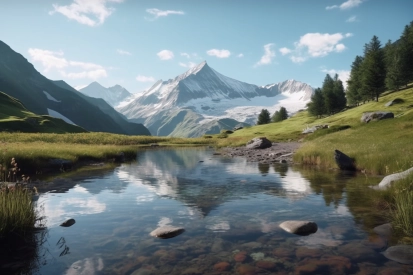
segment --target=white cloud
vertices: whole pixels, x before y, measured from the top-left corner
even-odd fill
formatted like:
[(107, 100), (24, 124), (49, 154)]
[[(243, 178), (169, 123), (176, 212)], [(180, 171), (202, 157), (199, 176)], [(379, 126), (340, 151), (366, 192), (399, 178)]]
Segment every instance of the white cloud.
[(150, 76), (148, 76), (138, 75), (136, 78), (137, 81), (140, 82), (154, 82), (155, 80), (155, 78)]
[(41, 62), (44, 68), (44, 71), (47, 72), (51, 69), (53, 68), (62, 69), (68, 66), (69, 65), (67, 60), (61, 56), (65, 55), (62, 51), (56, 52), (46, 50), (31, 48), (30, 47), (28, 51), (33, 61), (37, 61)]
[(340, 52), (344, 51), (346, 49), (345, 45), (340, 43), (341, 44), (337, 44), (335, 47), (335, 51)]
[(190, 54), (183, 52), (185, 53), (180, 53), (181, 56), (186, 56), (184, 57), (190, 58)]
[(157, 56), (162, 60), (169, 60), (175, 57), (174, 56), (174, 55), (172, 51), (168, 50), (163, 50), (159, 52), (158, 51)]
[(104, 77), (107, 77), (107, 73), (105, 69), (96, 69), (98, 70), (85, 71), (79, 72), (73, 73), (75, 72), (67, 73), (64, 71), (60, 71), (61, 74), (65, 77), (72, 79), (84, 79), (82, 78), (96, 79)]
[(345, 21), (351, 23), (353, 22), (356, 22), (357, 21), (357, 17), (356, 16), (352, 16), (350, 17)]
[[(104, 77), (107, 77), (106, 69), (102, 66), (97, 64), (87, 62), (73, 61), (68, 61), (63, 57), (64, 53), (62, 51), (56, 52), (46, 50), (31, 48), (28, 51), (33, 61), (40, 62), (44, 68), (44, 72), (48, 72), (53, 69), (57, 69), (58, 72), (63, 76), (72, 79), (88, 78), (93, 80)], [(79, 68), (83, 71), (75, 71), (80, 69)]]
[(275, 56), (275, 51), (272, 49), (273, 43), (269, 43), (269, 44), (264, 45), (264, 54), (258, 62), (254, 65), (255, 67), (257, 66), (271, 64), (272, 62), (272, 60)]
[(363, 1), (364, 0), (349, 0), (345, 2), (340, 5), (340, 9), (344, 10), (347, 9), (351, 9), (351, 8), (359, 6)]
[(295, 42), (296, 51), (300, 52), (304, 50), (309, 56), (314, 57), (322, 57), (327, 55), (332, 52), (340, 52), (345, 49), (345, 45), (338, 42), (347, 37), (351, 36), (351, 34), (346, 34), (344, 35), (340, 33), (331, 34), (325, 33), (326, 34), (316, 33), (308, 33), (302, 36), (298, 42)]
[(280, 51), (282, 55), (286, 55), (292, 52), (291, 51), (291, 50), (285, 47), (281, 48), (278, 50)]
[(336, 5), (328, 6), (327, 5), (326, 10), (331, 10), (333, 9), (340, 8), (341, 10), (345, 10), (353, 8), (358, 6), (366, 0), (349, 0), (345, 2), (343, 2), (340, 6)]
[(301, 56), (291, 56), (291, 58), (292, 62), (297, 63), (301, 63), (307, 60), (305, 59), (307, 58), (305, 58)]
[(334, 9), (340, 7), (338, 5), (334, 5), (332, 6), (328, 6), (327, 5), (326, 10), (329, 10)]
[(129, 52), (121, 49), (117, 49), (117, 53), (121, 55), (133, 55)]
[(195, 67), (197, 64), (193, 62), (189, 62), (185, 63), (181, 62), (178, 64), (182, 67), (189, 68)]
[(354, 35), (351, 33), (346, 33), (345, 36), (346, 38), (351, 37)]
[(343, 82), (343, 85), (346, 90), (347, 84), (347, 80), (349, 79), (350, 75), (350, 71), (344, 70), (338, 70), (332, 69), (328, 70), (326, 69), (322, 69), (322, 72), (327, 73), (331, 76), (334, 77), (335, 74), (338, 74), (339, 79)]
[(147, 9), (146, 12), (154, 16), (153, 20), (154, 19), (156, 19), (160, 17), (165, 17), (172, 14), (178, 15), (182, 15), (186, 14), (182, 11), (170, 10), (161, 10), (154, 8), (150, 8), (152, 9)]
[(71, 66), (75, 66), (80, 67), (83, 69), (90, 70), (95, 70), (102, 69), (104, 68), (100, 65), (95, 64), (91, 63), (83, 62), (73, 61), (69, 61), (69, 63)]
[(51, 15), (57, 12), (60, 13), (70, 19), (89, 26), (96, 26), (104, 23), (105, 20), (113, 13), (114, 9), (106, 5), (111, 2), (120, 3), (124, 1), (122, 0), (75, 0), (69, 5), (64, 6), (60, 6), (57, 4), (53, 4), (53, 11), (48, 12)]
[(213, 49), (212, 49), (207, 51), (207, 54), (211, 56), (216, 56), (218, 58), (228, 58), (231, 54), (229, 50), (221, 49), (223, 50)]
[(243, 55), (245, 54), (241, 53), (236, 56), (239, 58), (241, 58), (245, 56)]

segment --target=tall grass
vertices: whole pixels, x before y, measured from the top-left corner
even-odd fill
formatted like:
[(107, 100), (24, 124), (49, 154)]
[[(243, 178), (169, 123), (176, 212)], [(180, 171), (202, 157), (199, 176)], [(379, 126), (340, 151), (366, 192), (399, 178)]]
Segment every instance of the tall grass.
[(0, 190), (0, 237), (12, 232), (25, 235), (24, 234), (31, 230), (35, 227), (37, 216), (32, 199), (33, 192), (30, 190), (21, 186), (12, 187), (4, 186)]
[(394, 200), (393, 203), (393, 207), (391, 211), (391, 214), (393, 218), (393, 224), (395, 229), (401, 232), (405, 235), (409, 236), (413, 236), (413, 175), (410, 176), (400, 181), (395, 184), (396, 185), (392, 190)]

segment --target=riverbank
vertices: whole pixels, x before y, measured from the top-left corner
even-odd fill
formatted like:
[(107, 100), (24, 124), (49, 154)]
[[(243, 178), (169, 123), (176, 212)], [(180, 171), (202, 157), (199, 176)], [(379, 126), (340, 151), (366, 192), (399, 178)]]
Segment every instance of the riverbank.
[(293, 163), (293, 155), (296, 150), (302, 145), (298, 142), (273, 142), (271, 148), (261, 149), (250, 149), (245, 146), (235, 147), (225, 147), (220, 150), (221, 154), (226, 157), (242, 157), (246, 158), (248, 162), (257, 162), (262, 164), (281, 163)]

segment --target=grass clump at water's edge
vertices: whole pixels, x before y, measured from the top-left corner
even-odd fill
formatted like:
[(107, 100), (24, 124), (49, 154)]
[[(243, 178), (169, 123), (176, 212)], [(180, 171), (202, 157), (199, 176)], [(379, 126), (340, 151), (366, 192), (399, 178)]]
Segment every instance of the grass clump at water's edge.
[(388, 219), (392, 221), (392, 225), (396, 232), (405, 236), (413, 237), (413, 174), (411, 174), (403, 179), (399, 180), (395, 182), (388, 188), (384, 190), (378, 190), (374, 196), (374, 203), (376, 207), (381, 208), (387, 211)]
[(45, 165), (49, 159), (64, 159), (75, 163), (84, 160), (106, 160), (116, 158), (120, 152), (123, 152), (126, 159), (132, 159), (136, 158), (138, 147), (147, 146), (155, 143), (162, 146), (192, 146), (213, 145), (215, 141), (210, 139), (198, 138), (178, 138), (162, 137), (140, 136), (130, 136), (107, 133), (82, 133), (60, 134), (36, 133), (14, 133), (0, 132), (0, 163), (5, 163), (13, 157), (19, 160), (19, 166), (23, 169), (29, 167), (34, 168)]
[(29, 231), (34, 229), (38, 217), (34, 207), (34, 203), (32, 200), (33, 192), (30, 190), (21, 186), (12, 187), (2, 186), (0, 189), (0, 238), (12, 232), (23, 235)]

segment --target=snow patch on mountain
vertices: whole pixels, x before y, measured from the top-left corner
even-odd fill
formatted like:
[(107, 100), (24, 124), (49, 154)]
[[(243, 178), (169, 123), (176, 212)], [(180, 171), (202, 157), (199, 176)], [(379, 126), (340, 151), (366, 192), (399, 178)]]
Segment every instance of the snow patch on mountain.
[(74, 125), (76, 125), (75, 123), (68, 118), (56, 111), (51, 109), (47, 108), (48, 114), (53, 117), (62, 119), (63, 120), (67, 123)]
[(61, 102), (61, 101), (56, 99), (47, 92), (45, 91), (42, 92), (46, 95), (47, 99), (52, 100), (50, 101)]

